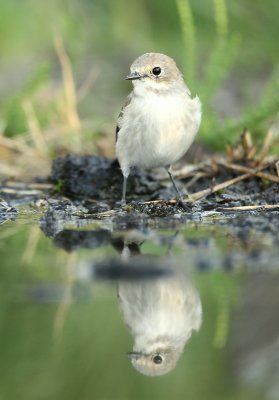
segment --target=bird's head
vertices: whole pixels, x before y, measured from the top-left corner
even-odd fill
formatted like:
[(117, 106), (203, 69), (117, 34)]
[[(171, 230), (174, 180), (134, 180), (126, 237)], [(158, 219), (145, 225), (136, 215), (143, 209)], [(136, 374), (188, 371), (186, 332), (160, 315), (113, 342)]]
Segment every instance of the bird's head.
[(133, 81), (134, 86), (141, 85), (148, 87), (159, 90), (164, 88), (166, 89), (184, 81), (183, 80), (182, 76), (176, 65), (175, 61), (171, 58), (163, 54), (157, 53), (146, 53), (137, 58), (132, 64), (130, 69), (130, 73), (125, 79)]

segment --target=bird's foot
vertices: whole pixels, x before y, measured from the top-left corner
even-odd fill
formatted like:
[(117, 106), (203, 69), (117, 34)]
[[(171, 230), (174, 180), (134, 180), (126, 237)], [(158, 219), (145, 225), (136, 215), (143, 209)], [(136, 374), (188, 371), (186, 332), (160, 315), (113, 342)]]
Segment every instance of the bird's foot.
[(182, 198), (178, 198), (177, 201), (176, 205), (181, 207), (185, 210), (184, 211), (188, 212), (192, 212), (192, 203), (188, 203), (186, 204), (183, 200)]
[(125, 199), (123, 199), (120, 201), (120, 205), (122, 208), (126, 206), (127, 204)]
[(122, 200), (115, 202), (115, 207), (121, 209), (125, 208), (127, 204), (125, 199), (124, 201), (122, 198)]

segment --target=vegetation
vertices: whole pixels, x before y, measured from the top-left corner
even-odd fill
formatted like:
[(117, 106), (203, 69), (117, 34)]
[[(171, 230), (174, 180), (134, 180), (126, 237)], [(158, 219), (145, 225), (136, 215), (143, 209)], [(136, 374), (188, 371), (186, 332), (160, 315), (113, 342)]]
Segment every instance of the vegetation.
[(50, 1), (44, 4), (30, 0), (22, 2), (0, 0), (0, 10), (2, 73), (0, 81), (2, 95), (0, 101), (0, 148), (3, 174), (33, 174), (34, 166), (43, 173), (47, 170), (51, 159), (70, 150), (90, 153), (100, 151), (109, 155), (113, 155), (114, 125), (119, 109), (129, 88), (122, 80), (132, 60), (141, 53), (148, 51), (164, 52), (174, 57), (182, 69), (193, 94), (198, 93), (203, 102), (203, 120), (199, 140), (216, 149), (223, 150), (226, 143), (233, 143), (246, 126), (258, 137), (266, 135), (266, 130), (271, 126), (276, 137), (278, 130), (276, 126), (279, 104), (278, 88), (279, 84), (279, 63), (277, 55), (277, 19), (279, 8), (277, 0), (261, 2), (214, 0), (210, 1), (168, 0), (162, 5), (159, 0), (138, 2), (134, 0), (129, 2), (108, 0), (99, 3), (86, 0), (77, 3), (72, 0)]
[[(115, 122), (130, 84), (122, 80), (134, 58), (145, 52), (156, 51), (168, 54), (177, 61), (193, 94), (199, 94), (203, 104), (203, 123), (197, 139), (211, 149), (226, 151), (228, 160), (221, 165), (217, 158), (212, 168), (218, 166), (232, 170), (237, 174), (256, 176), (264, 182), (277, 182), (278, 178), (261, 169), (270, 148), (278, 153), (279, 64), (278, 53), (278, 0), (235, 0), (230, 2), (223, 0), (101, 0), (50, 0), (46, 2), (35, 0), (0, 0), (0, 68), (0, 175), (25, 178), (48, 173), (52, 159), (69, 152), (113, 154)], [(117, 292), (115, 286), (96, 283), (78, 276), (78, 267), (93, 266), (95, 261), (117, 256), (113, 245), (67, 253), (54, 245), (40, 230), (37, 219), (44, 210), (44, 199), (24, 210), (19, 206), (20, 216), (14, 221), (1, 221), (0, 242), (1, 257), (0, 326), (1, 353), (0, 374), (0, 399), (129, 399), (157, 398), (164, 399), (263, 399), (257, 390), (242, 387), (233, 379), (234, 369), (231, 352), (233, 315), (242, 300), (242, 284), (250, 270), (245, 265), (229, 274), (217, 262), (211, 273), (195, 271), (193, 275), (203, 303), (203, 323), (201, 331), (192, 337), (175, 371), (165, 377), (152, 380), (140, 375), (130, 365), (124, 353), (131, 348), (132, 341), (117, 309)], [(179, 246), (190, 238), (213, 239), (219, 253), (250, 246), (244, 238), (231, 236), (222, 228), (201, 227), (196, 220), (187, 224), (172, 252), (182, 255), (191, 270), (191, 257)], [(154, 255), (170, 254), (169, 240), (159, 241), (151, 235), (141, 246), (142, 253)], [(253, 263), (260, 255), (256, 242), (250, 253)], [(61, 179), (54, 188), (55, 193), (61, 193), (64, 183)], [(241, 142), (235, 147), (236, 140), (245, 127)], [(177, 232), (166, 230), (165, 235), (177, 236)], [(271, 239), (260, 239), (265, 247)], [(221, 187), (217, 185), (210, 188), (211, 193)], [(245, 160), (245, 166), (238, 163)]]
[[(30, 215), (26, 215), (15, 222), (7, 221), (0, 235), (1, 241), (1, 255), (5, 262), (0, 270), (2, 284), (1, 289), (0, 336), (2, 347), (0, 369), (0, 399), (16, 399), (65, 399), (142, 399), (151, 396), (155, 399), (182, 398), (187, 394), (191, 399), (217, 398), (232, 399), (258, 399), (257, 394), (250, 394), (247, 388), (241, 389), (231, 380), (231, 367), (228, 360), (228, 326), (235, 308), (242, 272), (228, 274), (216, 264), (216, 270), (209, 273), (195, 272), (194, 278), (203, 303), (203, 323), (200, 332), (193, 334), (174, 372), (159, 378), (147, 378), (133, 369), (125, 353), (132, 348), (132, 339), (122, 320), (117, 304), (117, 291), (114, 283), (102, 283), (78, 278), (78, 267), (88, 266), (100, 258), (115, 256), (116, 250), (110, 245), (93, 249), (80, 249), (76, 252), (68, 253), (55, 247), (49, 238), (45, 237), (37, 225), (27, 225), (21, 221), (33, 220)], [(221, 231), (203, 227), (188, 226), (181, 234), (187, 238), (199, 238), (203, 240), (210, 236), (215, 238), (217, 246), (223, 251), (228, 244)], [(151, 239), (142, 244), (143, 252), (154, 256), (159, 255), (157, 240)], [(161, 255), (169, 251), (169, 245), (160, 246)], [(164, 231), (161, 235), (177, 235), (176, 231)], [(178, 245), (174, 252), (182, 251)]]

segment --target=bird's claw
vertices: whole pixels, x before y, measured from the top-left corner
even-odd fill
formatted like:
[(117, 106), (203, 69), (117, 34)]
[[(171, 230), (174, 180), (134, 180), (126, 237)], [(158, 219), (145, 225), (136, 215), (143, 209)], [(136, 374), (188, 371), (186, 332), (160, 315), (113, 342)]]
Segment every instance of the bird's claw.
[(187, 204), (181, 199), (177, 199), (177, 205), (183, 208), (184, 210), (184, 211), (188, 212), (192, 212), (192, 206), (189, 202), (189, 204)]

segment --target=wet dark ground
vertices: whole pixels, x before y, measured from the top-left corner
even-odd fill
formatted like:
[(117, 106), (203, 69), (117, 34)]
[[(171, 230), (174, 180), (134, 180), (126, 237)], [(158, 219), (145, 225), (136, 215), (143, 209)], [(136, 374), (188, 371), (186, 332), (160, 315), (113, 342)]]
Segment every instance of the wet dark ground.
[[(90, 210), (94, 210), (92, 200), (102, 203), (95, 207), (113, 208), (120, 199), (122, 190), (122, 175), (117, 160), (112, 160), (104, 157), (100, 157), (68, 155), (54, 161), (49, 181), (54, 184), (54, 192), (58, 193), (72, 199), (79, 200)], [(246, 205), (278, 204), (279, 196), (277, 184), (271, 184), (256, 178), (252, 178), (246, 181), (238, 183), (224, 190), (216, 196), (209, 196), (203, 201), (195, 202), (194, 211), (218, 210), (218, 208)], [(157, 212), (161, 217), (180, 211), (173, 207), (168, 208), (166, 204), (158, 204), (146, 205), (140, 204), (146, 201), (161, 199), (166, 200), (175, 198), (175, 193), (170, 185), (158, 180), (154, 174), (143, 170), (135, 169), (128, 180), (127, 195), (128, 201), (132, 202), (132, 207), (156, 217)], [(191, 186), (191, 193), (210, 188), (214, 181), (214, 185), (236, 177), (231, 173), (219, 169), (217, 174), (199, 180)], [(183, 193), (187, 179), (178, 183)]]
[[(50, 178), (40, 179), (39, 183), (51, 183), (49, 189), (26, 195), (25, 185), (10, 193), (5, 192), (5, 183), (2, 184), (2, 200), (0, 206), (0, 221), (15, 220), (24, 207), (29, 207), (34, 214), (40, 214), (39, 225), (44, 234), (52, 240), (54, 245), (70, 252), (80, 248), (94, 248), (101, 247), (116, 241), (115, 232), (124, 237), (126, 232), (133, 230), (146, 234), (152, 230), (160, 231), (166, 229), (174, 231), (187, 227), (204, 226), (222, 234), (234, 244), (225, 254), (217, 254), (216, 249), (212, 248), (210, 237), (199, 239), (187, 239), (187, 250), (202, 247), (202, 252), (197, 251), (193, 261), (197, 268), (207, 270), (217, 264), (229, 269), (244, 263), (253, 268), (277, 268), (279, 261), (279, 207), (279, 189), (277, 184), (265, 182), (257, 178), (246, 180), (190, 204), (190, 210), (186, 211), (174, 201), (167, 201), (175, 197), (173, 190), (168, 182), (160, 181), (150, 172), (136, 170), (129, 179), (127, 196), (128, 204), (124, 207), (120, 207), (119, 200), (121, 196), (122, 178), (117, 161), (101, 157), (69, 155), (54, 161)], [(191, 187), (191, 193), (205, 189), (216, 183), (231, 179), (233, 175), (224, 175), (221, 170), (217, 177), (202, 178)], [(231, 207), (250, 206), (258, 206), (258, 208), (246, 211), (232, 211)], [(182, 191), (187, 180), (177, 182)], [(262, 208), (267, 204), (276, 206), (270, 210)], [(97, 224), (97, 229), (87, 229), (93, 223)], [(166, 240), (158, 235), (158, 242)], [(175, 243), (175, 237), (167, 239)], [(161, 198), (160, 202), (150, 201)]]

